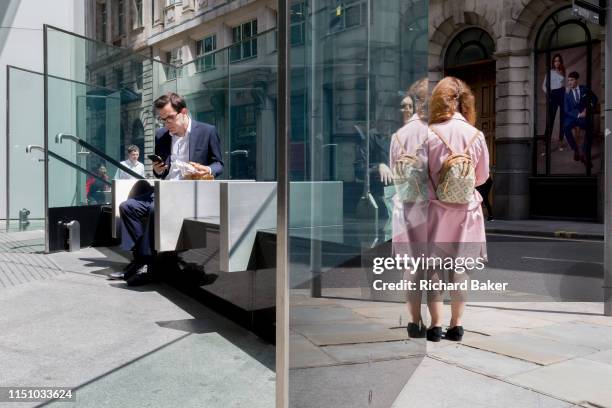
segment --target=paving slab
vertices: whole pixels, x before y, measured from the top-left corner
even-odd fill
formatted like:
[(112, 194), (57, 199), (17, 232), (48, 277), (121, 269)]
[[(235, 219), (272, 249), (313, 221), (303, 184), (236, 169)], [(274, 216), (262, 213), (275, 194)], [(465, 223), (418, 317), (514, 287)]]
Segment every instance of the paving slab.
[(366, 319), (358, 314), (354, 313), (349, 309), (335, 305), (324, 305), (320, 306), (292, 306), (290, 309), (290, 326), (297, 325), (314, 324), (337, 321), (365, 321)]
[(602, 351), (592, 354), (587, 355), (583, 357), (582, 358), (606, 364), (612, 365), (612, 349), (607, 349), (609, 350)]
[(469, 371), (459, 367), (426, 357), (410, 378), (393, 404), (392, 408), (424, 407), (431, 408), (490, 408), (494, 407), (513, 408), (570, 408), (573, 404), (557, 399), (483, 375)]
[[(109, 268), (104, 255), (96, 249), (89, 248), (83, 251), (62, 254), (60, 263), (71, 266), (72, 270), (44, 280), (38, 280), (0, 290), (0, 309), (11, 313), (0, 313), (0, 327), (8, 328), (0, 331), (0, 386), (58, 386), (77, 387), (78, 406), (71, 402), (69, 406), (103, 407), (170, 406), (202, 406), (202, 400), (207, 407), (232, 407), (232, 401), (239, 401), (238, 406), (272, 407), (274, 403), (274, 347), (264, 343), (251, 333), (208, 309), (196, 301), (164, 284), (153, 284), (131, 289), (122, 282), (108, 281), (105, 275)], [(37, 403), (28, 403), (11, 406), (33, 406)], [(211, 391), (224, 388), (228, 389), (221, 393)], [(202, 396), (201, 390), (209, 390)]]
[(344, 344), (363, 343), (369, 343), (385, 341), (403, 340), (407, 339), (407, 334), (405, 330), (397, 329), (398, 330), (389, 329), (385, 326), (367, 321), (350, 321), (348, 322), (335, 322), (307, 325), (295, 325), (291, 327), (292, 330), (304, 336), (317, 346)]
[(588, 315), (584, 316), (580, 316), (577, 320), (578, 321), (605, 326), (607, 326), (612, 327), (612, 317), (610, 316), (596, 315)]
[(524, 329), (529, 329), (551, 325), (550, 321), (530, 316), (519, 316), (509, 311), (501, 310), (489, 310), (471, 313), (472, 309), (464, 311), (463, 320), (463, 325), (465, 329), (491, 335), (520, 331)]
[[(422, 360), (421, 358), (408, 358), (375, 362), (368, 364), (351, 364), (328, 367), (290, 370), (289, 375), (289, 406), (297, 408), (355, 408), (359, 407), (378, 408), (389, 408)], [(413, 407), (420, 407), (424, 405), (406, 405), (402, 408)]]
[(612, 366), (583, 358), (578, 358), (541, 368), (525, 373), (510, 377), (508, 381), (567, 400), (579, 405), (588, 404), (599, 407), (612, 407), (612, 389), (611, 385), (612, 373)]
[(338, 361), (334, 359), (324, 352), (323, 352), (321, 348), (316, 346), (303, 336), (298, 334), (292, 333), (289, 340), (289, 356), (290, 368), (307, 368), (333, 365), (338, 364)]
[(570, 322), (560, 325), (553, 325), (535, 329), (529, 330), (529, 334), (537, 335), (549, 338), (569, 344), (573, 344), (591, 347), (599, 350), (603, 350), (612, 348), (612, 327), (587, 323), (578, 321), (579, 322)]
[(523, 333), (517, 333), (503, 334), (477, 340), (464, 339), (463, 344), (479, 349), (488, 351), (516, 358), (541, 365), (547, 365), (582, 356), (596, 352), (595, 348), (577, 345), (554, 340), (545, 337)]
[[(113, 408), (154, 407), (179, 407), (270, 408), (274, 407), (275, 386), (275, 373), (239, 346), (218, 333), (192, 333), (169, 345), (128, 365), (115, 370), (76, 389), (77, 406), (89, 408), (109, 407)], [(273, 355), (274, 351), (271, 345), (260, 344), (255, 348), (251, 348), (249, 352)], [(56, 403), (48, 406), (74, 406), (74, 403)]]
[(411, 340), (370, 343), (356, 344), (320, 347), (325, 353), (331, 356), (336, 360), (342, 363), (348, 364), (359, 363), (365, 363), (373, 361), (396, 359), (416, 357), (424, 357), (426, 353), (426, 339), (409, 339)]
[(459, 343), (453, 346), (441, 348), (428, 352), (428, 356), (442, 361), (451, 364), (493, 377), (502, 378), (531, 370), (540, 367), (539, 365), (521, 360), (486, 351), (464, 346)]

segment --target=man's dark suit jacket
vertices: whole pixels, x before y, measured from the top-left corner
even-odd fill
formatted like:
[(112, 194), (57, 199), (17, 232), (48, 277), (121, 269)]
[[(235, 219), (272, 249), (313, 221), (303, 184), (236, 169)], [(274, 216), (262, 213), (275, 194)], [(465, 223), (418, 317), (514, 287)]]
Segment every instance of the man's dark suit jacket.
[(564, 112), (566, 125), (570, 125), (577, 119), (579, 114), (590, 104), (590, 108), (593, 109), (597, 103), (597, 98), (595, 94), (590, 91), (585, 85), (578, 85), (580, 96), (579, 101), (576, 101), (572, 89), (568, 89), (565, 95), (564, 104)]
[[(215, 127), (205, 123), (196, 121), (191, 119), (191, 132), (189, 136), (189, 159), (190, 161), (209, 166), (216, 179), (223, 172), (223, 162), (219, 136)], [(172, 148), (172, 136), (167, 128), (163, 127), (156, 131), (155, 148), (155, 154), (161, 157), (169, 168), (164, 173), (155, 177), (165, 178), (169, 172)]]

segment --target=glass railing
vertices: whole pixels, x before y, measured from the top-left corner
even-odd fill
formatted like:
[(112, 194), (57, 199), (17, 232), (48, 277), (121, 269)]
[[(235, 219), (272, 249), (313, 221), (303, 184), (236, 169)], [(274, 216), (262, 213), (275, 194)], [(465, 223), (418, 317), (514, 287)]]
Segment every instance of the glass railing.
[[(91, 145), (109, 157), (119, 162), (125, 159), (127, 147), (134, 144), (140, 148), (140, 161), (144, 162), (150, 174), (150, 164), (145, 157), (153, 152), (153, 137), (156, 127), (152, 105), (154, 98), (164, 92), (176, 90), (176, 80), (167, 81), (167, 76), (174, 76), (175, 67), (123, 48), (115, 47), (49, 26), (45, 26), (45, 40), (47, 51), (45, 62), (48, 76), (48, 125), (47, 132), (50, 151), (56, 149), (59, 154), (71, 155), (70, 160), (81, 160), (87, 155), (88, 167), (92, 168), (108, 162), (94, 152), (86, 153), (87, 149), (79, 147), (79, 156), (68, 152), (73, 146), (55, 143), (54, 137), (59, 133), (73, 135)], [(111, 178), (115, 173), (108, 171)]]
[(402, 272), (390, 271), (380, 277), (372, 273), (372, 258), (394, 256), (391, 245), (394, 186), (381, 183), (380, 169), (388, 168), (392, 135), (402, 127), (405, 119), (400, 108), (411, 84), (427, 75), (427, 1), (407, 2), (400, 0), (363, 0), (328, 6), (322, 2), (307, 1), (292, 9), (291, 34), (291, 131), (289, 143), (290, 178), (289, 263), (290, 298), (289, 317), (289, 406), (390, 407), (426, 353), (425, 339), (409, 339), (405, 328), (409, 320), (405, 291), (374, 291), (372, 284), (374, 279), (396, 282), (402, 279)]
[(44, 180), (44, 155), (41, 151), (29, 153), (28, 146), (44, 146), (44, 101), (43, 74), (15, 67), (7, 66), (7, 102), (8, 106), (7, 115), (7, 229), (15, 229), (42, 228), (45, 215)]
[(111, 204), (111, 180), (115, 178), (122, 161), (126, 160), (128, 146), (135, 145), (140, 149), (140, 161), (145, 163), (145, 176), (151, 176), (151, 164), (146, 157), (154, 152), (154, 134), (156, 126), (153, 109), (153, 99), (163, 92), (175, 91), (176, 80), (167, 80), (167, 76), (173, 77), (176, 67), (152, 59), (144, 55), (96, 41), (49, 26), (45, 26), (46, 112), (46, 138), (43, 145), (47, 150), (48, 159), (46, 176), (47, 188), (47, 250), (61, 249), (61, 234), (54, 236), (55, 224), (67, 217), (78, 220), (83, 224), (81, 231), (90, 233), (101, 225), (110, 225), (110, 220), (104, 222), (104, 209), (96, 207)]

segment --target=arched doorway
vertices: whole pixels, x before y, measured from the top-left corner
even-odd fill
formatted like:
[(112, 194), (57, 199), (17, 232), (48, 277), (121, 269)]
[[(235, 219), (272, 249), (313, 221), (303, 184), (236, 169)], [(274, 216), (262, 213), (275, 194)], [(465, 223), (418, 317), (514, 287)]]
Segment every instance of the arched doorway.
[(475, 95), (477, 114), (477, 127), (482, 130), (486, 137), (491, 159), (491, 166), (495, 165), (495, 96), (496, 68), (493, 56), (495, 46), (492, 38), (487, 32), (479, 28), (473, 27), (460, 32), (450, 43), (445, 54), (445, 75), (454, 76), (463, 80), (470, 86)]
[(470, 27), (457, 34), (450, 43), (445, 54), (444, 69), (444, 74), (460, 78), (468, 84), (474, 93), (476, 103), (477, 119), (476, 127), (484, 133), (490, 153), (490, 164), (493, 171), (496, 161), (495, 131), (496, 125), (495, 95), (496, 77), (496, 65), (493, 55), (495, 48), (494, 41), (486, 31), (476, 27)]
[[(550, 15), (539, 28), (534, 45), (534, 140), (532, 177), (530, 184), (530, 212), (532, 217), (596, 220), (604, 192), (598, 192), (597, 174), (601, 172), (603, 149), (603, 137), (600, 124), (600, 109), (596, 98), (601, 96), (601, 44), (598, 39), (600, 27), (577, 18), (569, 5)], [(584, 111), (585, 118), (580, 124), (572, 122), (576, 109)], [(573, 82), (578, 84), (578, 101), (570, 87)], [(567, 112), (567, 106), (572, 106), (571, 110)]]

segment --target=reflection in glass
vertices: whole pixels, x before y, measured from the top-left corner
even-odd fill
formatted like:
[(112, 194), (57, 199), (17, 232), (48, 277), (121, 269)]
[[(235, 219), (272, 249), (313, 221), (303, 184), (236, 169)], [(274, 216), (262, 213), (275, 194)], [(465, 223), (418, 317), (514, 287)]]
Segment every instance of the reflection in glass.
[(402, 279), (403, 272), (392, 269), (379, 276), (372, 273), (373, 259), (392, 255), (391, 239), (394, 189), (390, 155), (393, 137), (412, 114), (414, 100), (407, 90), (413, 82), (427, 75), (427, 2), (358, 0), (342, 3), (305, 1), (302, 7), (292, 9), (292, 24), (299, 24), (298, 12), (305, 21), (305, 41), (297, 41), (297, 28), (292, 36), (291, 71), (290, 202), (290, 353), (289, 394), (291, 407), (350, 407), (361, 406), (390, 407), (424, 354), (424, 339), (408, 339), (406, 293), (399, 291), (378, 291), (373, 289), (373, 280), (396, 281)]

